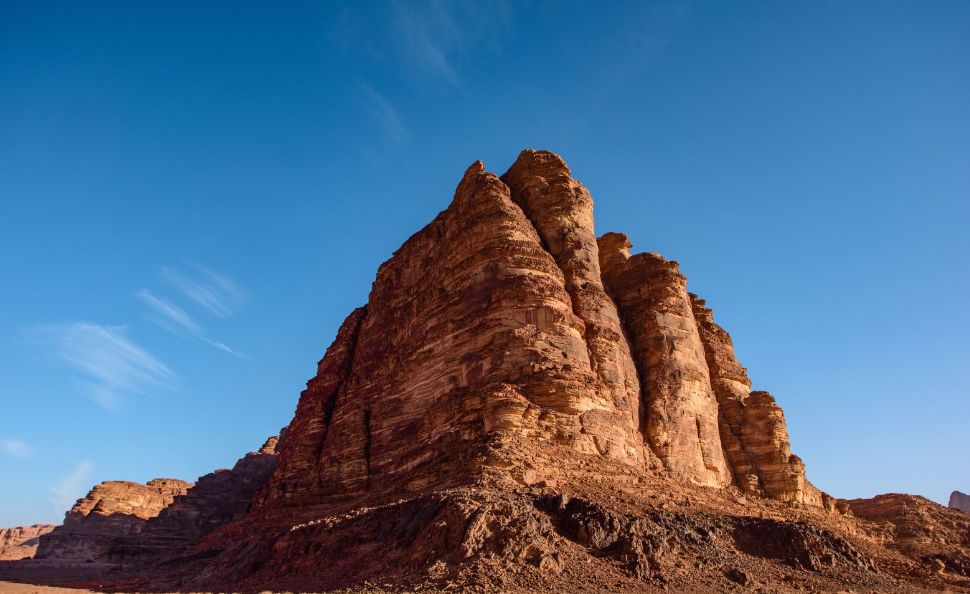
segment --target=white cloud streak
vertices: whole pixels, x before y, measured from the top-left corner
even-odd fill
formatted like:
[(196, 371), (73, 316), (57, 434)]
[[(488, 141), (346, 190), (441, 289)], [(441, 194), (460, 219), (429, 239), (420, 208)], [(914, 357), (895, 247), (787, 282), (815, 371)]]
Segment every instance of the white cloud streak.
[(8, 455), (19, 458), (26, 458), (31, 453), (31, 447), (25, 442), (19, 439), (13, 438), (8, 438), (0, 441), (0, 447)]
[(147, 289), (143, 289), (136, 293), (137, 297), (154, 310), (157, 315), (149, 319), (163, 328), (181, 336), (189, 336), (205, 343), (217, 349), (242, 359), (246, 358), (224, 343), (213, 340), (206, 335), (201, 326), (189, 314), (179, 307), (165, 299), (154, 295)]
[(409, 133), (395, 107), (382, 95), (369, 86), (363, 84), (360, 91), (367, 105), (371, 115), (376, 121), (387, 138), (396, 145), (402, 145), (406, 143), (409, 137)]
[(49, 342), (59, 357), (79, 374), (75, 379), (76, 385), (101, 407), (110, 410), (117, 410), (125, 394), (136, 393), (148, 395), (151, 390), (171, 388), (176, 377), (165, 365), (149, 353), (126, 337), (126, 327), (106, 326), (88, 322), (71, 322), (63, 324), (35, 326), (32, 330), (33, 334)]
[(213, 315), (224, 318), (232, 316), (245, 299), (245, 295), (237, 283), (227, 276), (215, 272), (196, 264), (191, 264), (192, 272), (187, 272), (171, 267), (162, 268), (161, 276), (186, 297), (204, 308)]
[(71, 509), (78, 498), (83, 495), (88, 487), (87, 481), (94, 465), (88, 460), (82, 460), (62, 481), (51, 487), (51, 496), (49, 500), (56, 513), (64, 514)]

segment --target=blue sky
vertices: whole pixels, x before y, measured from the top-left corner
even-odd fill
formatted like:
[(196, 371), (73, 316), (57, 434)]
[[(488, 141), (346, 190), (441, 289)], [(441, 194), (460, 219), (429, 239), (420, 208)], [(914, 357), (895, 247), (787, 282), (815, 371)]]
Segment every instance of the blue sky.
[(0, 6), (0, 526), (59, 520), (72, 501), (98, 480), (188, 479), (229, 464), (290, 421), (301, 389), (348, 311), (365, 302), (377, 266), (448, 203), (462, 171), (477, 158), (501, 174), (523, 147), (546, 148), (562, 154), (596, 198), (597, 231), (625, 230), (639, 251), (657, 251), (680, 262), (692, 290), (707, 298), (759, 389), (772, 391), (786, 411), (793, 443), (815, 484), (841, 498), (903, 490), (944, 501), (953, 488), (970, 492), (968, 419), (970, 199), (970, 4), (963, 2), (834, 2), (428, 3), (216, 2), (60, 3), (29, 1)]

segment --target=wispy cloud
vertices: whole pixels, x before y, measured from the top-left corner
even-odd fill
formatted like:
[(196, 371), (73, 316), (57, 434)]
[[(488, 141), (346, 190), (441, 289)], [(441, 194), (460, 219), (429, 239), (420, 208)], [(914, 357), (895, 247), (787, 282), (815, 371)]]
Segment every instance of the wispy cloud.
[(372, 116), (388, 139), (396, 145), (403, 145), (408, 141), (409, 134), (396, 108), (382, 95), (367, 85), (361, 85), (361, 93)]
[(25, 442), (19, 439), (13, 438), (8, 438), (0, 441), (0, 448), (7, 454), (14, 457), (23, 458), (27, 457), (31, 451), (31, 447)]
[(178, 335), (192, 337), (218, 349), (240, 358), (246, 358), (224, 343), (210, 339), (204, 332), (200, 324), (193, 319), (186, 311), (167, 300), (153, 294), (147, 289), (142, 289), (135, 294), (156, 313), (150, 319), (160, 326)]
[(73, 506), (77, 499), (81, 497), (88, 487), (88, 478), (93, 468), (93, 464), (87, 460), (82, 460), (62, 481), (51, 487), (51, 496), (49, 500), (56, 513), (63, 514)]
[(472, 3), (448, 2), (444, 0), (430, 0), (422, 2), (406, 2), (399, 0), (392, 0), (390, 4), (390, 32), (397, 45), (396, 50), (408, 63), (457, 87), (461, 87), (460, 70), (461, 63), (472, 54), (483, 51), (500, 54), (501, 41), (510, 25), (510, 11), (503, 0), (488, 0)]
[(438, 1), (417, 5), (413, 3), (393, 2), (394, 26), (401, 37), (405, 51), (416, 63), (441, 76), (454, 85), (459, 85), (458, 77), (446, 53), (460, 40), (460, 31), (446, 4)]
[(245, 299), (244, 293), (237, 283), (226, 275), (217, 273), (197, 264), (191, 264), (191, 271), (186, 271), (170, 267), (164, 267), (161, 272), (162, 278), (170, 283), (186, 297), (204, 308), (212, 314), (222, 318), (232, 316)]
[(160, 361), (129, 339), (124, 326), (105, 326), (88, 322), (72, 322), (63, 324), (34, 326), (32, 334), (50, 343), (58, 356), (79, 374), (75, 380), (79, 388), (99, 405), (108, 410), (117, 410), (125, 394), (131, 393), (148, 394), (153, 390), (171, 388), (176, 378), (174, 374)]

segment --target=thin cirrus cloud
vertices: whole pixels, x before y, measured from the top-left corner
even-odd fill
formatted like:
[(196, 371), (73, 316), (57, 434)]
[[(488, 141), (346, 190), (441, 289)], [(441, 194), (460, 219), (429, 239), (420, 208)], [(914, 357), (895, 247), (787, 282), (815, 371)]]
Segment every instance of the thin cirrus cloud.
[(169, 283), (184, 296), (218, 317), (225, 318), (234, 315), (245, 299), (245, 295), (237, 283), (227, 276), (217, 273), (197, 264), (190, 264), (191, 270), (182, 270), (172, 267), (164, 267), (161, 271), (162, 278)]
[(408, 141), (409, 133), (402, 120), (397, 110), (389, 100), (368, 85), (361, 85), (361, 94), (371, 116), (376, 122), (385, 136), (395, 145), (403, 145)]
[(82, 460), (75, 468), (58, 483), (50, 488), (51, 494), (49, 500), (56, 513), (63, 514), (70, 509), (78, 498), (82, 496), (88, 484), (88, 478), (93, 468), (93, 464), (87, 460)]
[(76, 373), (75, 382), (78, 388), (102, 408), (113, 411), (118, 409), (125, 396), (131, 394), (151, 395), (154, 391), (172, 389), (177, 377), (160, 361), (127, 337), (125, 326), (108, 326), (82, 321), (59, 324), (34, 326), (31, 330), (31, 334), (49, 344), (56, 354)]
[(0, 441), (0, 448), (7, 454), (13, 457), (22, 458), (26, 458), (31, 453), (31, 447), (25, 442), (19, 439), (13, 438), (7, 438)]
[(152, 309), (155, 315), (148, 318), (161, 327), (175, 334), (182, 336), (188, 336), (201, 341), (215, 348), (239, 358), (246, 358), (224, 343), (213, 340), (205, 334), (200, 324), (193, 319), (186, 311), (167, 300), (152, 293), (147, 289), (141, 289), (135, 295)]

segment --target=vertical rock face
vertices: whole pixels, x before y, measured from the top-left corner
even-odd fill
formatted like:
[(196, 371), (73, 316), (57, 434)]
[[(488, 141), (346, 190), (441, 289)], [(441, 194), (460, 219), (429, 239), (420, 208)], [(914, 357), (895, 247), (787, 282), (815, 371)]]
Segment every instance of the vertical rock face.
[(626, 428), (624, 449), (635, 459), (639, 459), (642, 439), (634, 429), (639, 427), (642, 416), (639, 379), (615, 304), (604, 289), (593, 222), (593, 200), (588, 190), (572, 177), (569, 169), (561, 157), (547, 151), (525, 150), (501, 179), (509, 188), (512, 198), (523, 210), (536, 229), (544, 246), (554, 258), (562, 273), (572, 309), (581, 322), (591, 368), (597, 381), (591, 392), (602, 404), (598, 412), (603, 421)]
[(959, 510), (970, 514), (970, 496), (959, 491), (953, 491), (950, 496), (948, 504), (948, 508)]
[(0, 528), (0, 561), (25, 559), (33, 557), (38, 547), (40, 536), (53, 530), (56, 526), (47, 524), (34, 524), (36, 525), (7, 528)]
[(176, 496), (184, 495), (193, 485), (177, 479), (152, 479), (146, 484), (121, 481), (109, 481), (98, 484), (83, 498), (78, 501), (66, 515), (64, 523), (49, 533), (41, 536), (36, 558), (51, 559), (95, 560), (101, 558), (107, 553), (116, 537), (138, 533), (149, 519), (155, 517), (161, 510), (170, 505)]
[(107, 557), (112, 560), (125, 560), (150, 557), (161, 558), (176, 554), (216, 528), (242, 516), (249, 510), (254, 494), (266, 481), (275, 468), (278, 438), (274, 436), (268, 439), (258, 451), (249, 453), (237, 461), (232, 469), (220, 469), (203, 476), (184, 494), (177, 495), (169, 505), (147, 521), (136, 534), (120, 534), (110, 547)]
[(647, 253), (629, 256), (630, 243), (623, 234), (609, 233), (600, 238), (600, 257), (604, 281), (620, 309), (640, 372), (642, 396), (646, 404), (645, 432), (649, 443), (668, 469), (681, 478), (705, 486), (722, 487), (731, 483), (731, 475), (723, 456), (718, 425), (718, 405), (711, 388), (709, 372), (686, 286), (686, 280), (679, 272), (677, 263), (668, 261), (656, 254)]

